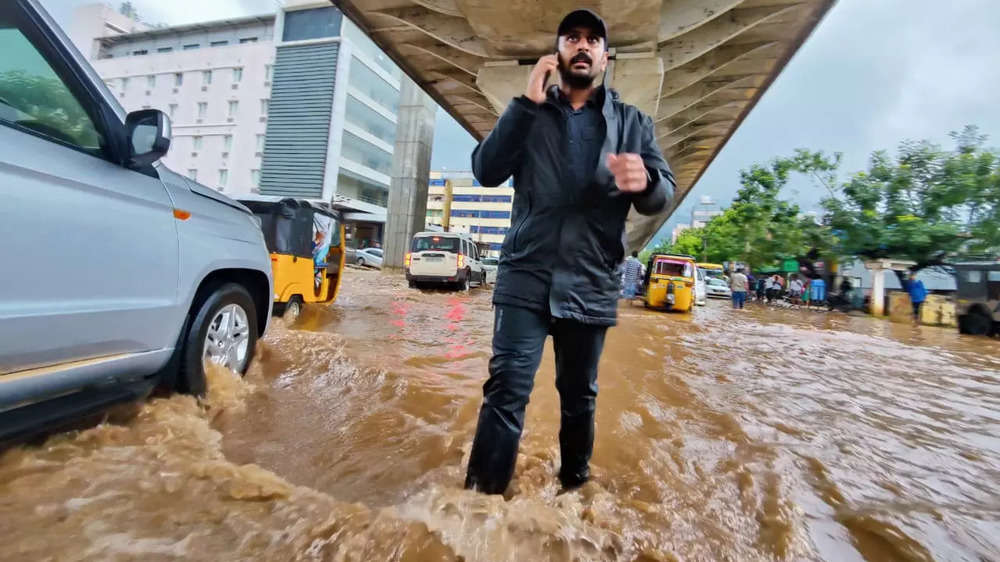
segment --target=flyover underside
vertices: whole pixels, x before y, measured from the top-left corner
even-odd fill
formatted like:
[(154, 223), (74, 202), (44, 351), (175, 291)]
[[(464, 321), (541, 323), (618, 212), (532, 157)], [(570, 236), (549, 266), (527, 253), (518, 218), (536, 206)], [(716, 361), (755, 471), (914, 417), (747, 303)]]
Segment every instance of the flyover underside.
[(613, 57), (608, 73), (610, 84), (620, 92), (624, 100), (636, 105), (655, 120), (659, 145), (678, 178), (677, 196), (671, 208), (654, 217), (629, 216), (629, 244), (633, 249), (645, 245), (685, 197), (737, 127), (835, 0), (587, 0), (583, 2), (516, 0), (332, 0), (339, 8), (367, 32), (405, 71), (479, 140), (486, 136), (511, 98), (521, 93), (535, 58), (554, 50), (554, 32), (563, 14), (580, 7), (592, 8), (607, 20)]

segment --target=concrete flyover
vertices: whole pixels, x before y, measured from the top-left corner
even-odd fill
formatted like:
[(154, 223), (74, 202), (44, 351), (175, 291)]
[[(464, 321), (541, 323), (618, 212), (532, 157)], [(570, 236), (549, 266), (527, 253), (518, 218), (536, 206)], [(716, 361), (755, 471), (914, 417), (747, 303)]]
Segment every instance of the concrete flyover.
[(629, 246), (636, 249), (646, 244), (689, 192), (735, 130), (835, 0), (586, 0), (582, 2), (519, 0), (332, 0), (343, 12), (371, 36), (405, 72), (479, 140), (488, 134), (508, 101), (522, 92), (531, 67), (539, 56), (553, 51), (554, 32), (563, 14), (583, 6), (597, 11), (608, 23), (613, 58), (607, 78), (627, 102), (635, 104), (655, 120), (660, 147), (677, 175), (678, 194), (672, 207), (656, 217), (629, 216)]

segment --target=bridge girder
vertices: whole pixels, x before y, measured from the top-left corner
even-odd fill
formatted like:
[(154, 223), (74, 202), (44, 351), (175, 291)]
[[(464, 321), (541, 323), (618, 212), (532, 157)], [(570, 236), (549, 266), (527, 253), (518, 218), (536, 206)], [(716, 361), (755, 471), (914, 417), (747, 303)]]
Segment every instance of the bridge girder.
[[(629, 216), (628, 241), (632, 248), (643, 246), (682, 201), (748, 113), (836, 0), (588, 0), (585, 5), (603, 15), (608, 25), (613, 58), (609, 71), (610, 82), (626, 101), (637, 106), (654, 120), (660, 146), (678, 177), (677, 195), (671, 208), (656, 217)], [(563, 0), (505, 0), (330, 0), (369, 35), (408, 74), (429, 93), (478, 140), (486, 136), (511, 98), (520, 95), (534, 59), (553, 50), (554, 32), (562, 16), (580, 4)]]

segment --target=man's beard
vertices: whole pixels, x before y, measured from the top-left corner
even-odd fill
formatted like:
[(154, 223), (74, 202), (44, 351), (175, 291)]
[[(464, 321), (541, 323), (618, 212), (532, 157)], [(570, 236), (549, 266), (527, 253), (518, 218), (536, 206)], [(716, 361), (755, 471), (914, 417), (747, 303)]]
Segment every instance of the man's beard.
[(581, 53), (571, 58), (567, 64), (559, 56), (559, 71), (563, 83), (573, 89), (586, 89), (591, 87), (596, 79), (596, 75), (588, 74), (584, 75), (573, 73), (571, 66), (577, 61), (582, 60), (591, 65), (589, 69), (594, 70), (593, 61), (586, 55)]

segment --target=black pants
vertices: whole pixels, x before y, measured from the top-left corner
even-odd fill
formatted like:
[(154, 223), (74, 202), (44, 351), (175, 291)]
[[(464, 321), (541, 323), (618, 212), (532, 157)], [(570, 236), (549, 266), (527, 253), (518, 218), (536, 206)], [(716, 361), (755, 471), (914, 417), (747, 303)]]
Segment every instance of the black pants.
[(489, 364), (489, 378), (483, 387), (484, 395), (464, 486), (487, 493), (503, 494), (513, 475), (519, 443), (524, 423), (524, 415), (547, 336), (553, 335), (556, 361), (556, 384), (561, 404), (561, 424), (560, 435), (561, 465), (559, 477), (565, 487), (580, 485), (589, 478), (589, 461), (593, 450), (595, 409), (597, 392), (597, 366), (602, 350), (607, 327), (588, 325), (568, 320), (553, 319), (547, 314), (517, 307), (500, 305), (496, 308), (493, 341), (493, 356)]

